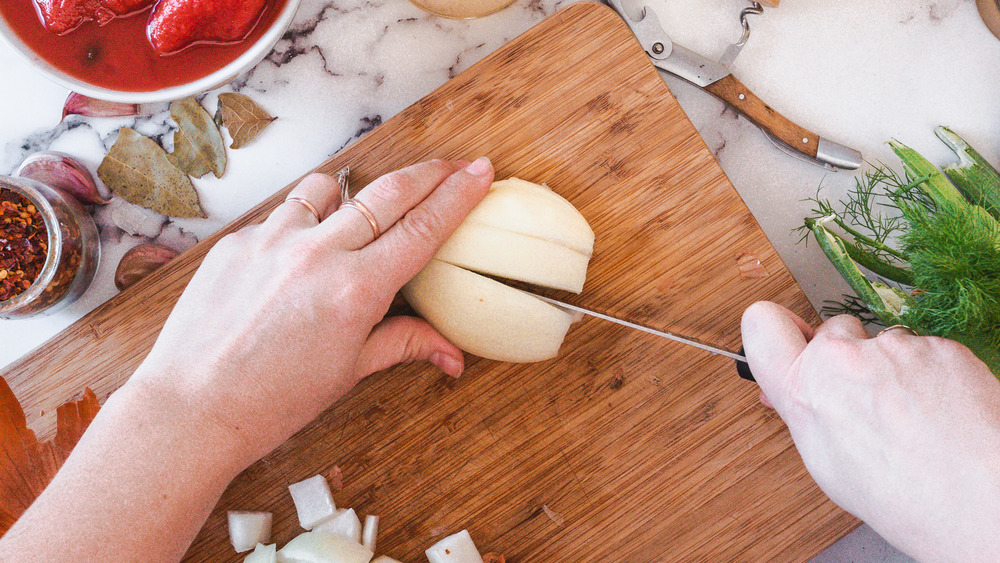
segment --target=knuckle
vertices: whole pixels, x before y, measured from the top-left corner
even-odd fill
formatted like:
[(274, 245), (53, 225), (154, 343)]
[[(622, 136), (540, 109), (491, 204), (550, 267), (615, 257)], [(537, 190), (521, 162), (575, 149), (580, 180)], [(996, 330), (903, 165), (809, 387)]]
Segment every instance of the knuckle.
[(407, 212), (400, 223), (401, 228), (411, 237), (417, 240), (433, 240), (443, 229), (443, 222), (437, 214), (424, 206), (419, 206)]
[(373, 198), (382, 201), (392, 201), (400, 198), (412, 190), (412, 180), (409, 175), (401, 171), (397, 171), (386, 175), (380, 178), (370, 186), (371, 190), (369, 195)]

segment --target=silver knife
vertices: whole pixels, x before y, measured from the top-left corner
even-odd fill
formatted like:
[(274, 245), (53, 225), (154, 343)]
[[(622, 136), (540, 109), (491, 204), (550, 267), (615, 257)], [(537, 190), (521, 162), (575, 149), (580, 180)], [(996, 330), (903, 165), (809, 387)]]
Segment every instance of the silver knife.
[(743, 349), (735, 352), (707, 344), (693, 338), (655, 329), (607, 315), (574, 305), (532, 293), (530, 294), (535, 297), (554, 306), (597, 318), (687, 345), (706, 351), (712, 354), (726, 357), (736, 361), (738, 374), (743, 378), (754, 382)]
[(863, 162), (861, 152), (822, 137), (803, 128), (786, 118), (762, 101), (737, 79), (725, 65), (702, 56), (673, 42), (661, 25), (655, 11), (649, 5), (643, 8), (638, 19), (633, 19), (626, 10), (622, 0), (605, 0), (626, 22), (655, 66), (662, 71), (681, 78), (720, 98), (759, 127), (776, 147), (791, 155), (833, 171), (840, 169), (857, 169)]

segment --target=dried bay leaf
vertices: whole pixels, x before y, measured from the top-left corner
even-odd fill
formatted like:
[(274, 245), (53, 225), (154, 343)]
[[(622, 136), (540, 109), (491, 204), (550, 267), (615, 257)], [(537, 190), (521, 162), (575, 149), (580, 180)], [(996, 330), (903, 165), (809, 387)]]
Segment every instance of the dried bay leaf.
[(233, 140), (229, 148), (236, 149), (242, 148), (255, 139), (263, 129), (276, 119), (265, 111), (249, 97), (236, 93), (220, 93), (218, 97), (219, 101), (219, 109), (221, 113), (223, 122)]
[(34, 433), (27, 427), (25, 414), (20, 404), (5, 380), (0, 377), (0, 536), (5, 533), (47, 486), (100, 409), (95, 393), (88, 388), (80, 400), (68, 402), (57, 408), (57, 432), (53, 441), (40, 443)]
[(174, 134), (174, 150), (168, 157), (177, 168), (194, 177), (199, 178), (211, 171), (217, 178), (221, 178), (226, 168), (226, 156), (223, 138), (211, 115), (193, 97), (171, 102), (170, 109), (171, 116), (178, 125), (178, 129)]
[(174, 166), (163, 149), (155, 142), (130, 128), (122, 127), (115, 143), (98, 168), (98, 176), (113, 191), (129, 202), (172, 217), (207, 217), (200, 206), (198, 196), (188, 175)]

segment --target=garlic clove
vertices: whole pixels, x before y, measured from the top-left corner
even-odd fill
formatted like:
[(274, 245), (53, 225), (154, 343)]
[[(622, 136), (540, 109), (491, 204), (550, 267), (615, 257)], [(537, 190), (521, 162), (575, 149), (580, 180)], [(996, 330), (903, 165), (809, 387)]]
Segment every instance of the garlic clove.
[(80, 115), (86, 117), (109, 117), (132, 116), (138, 115), (140, 111), (140, 104), (112, 102), (91, 98), (75, 92), (71, 92), (64, 103), (62, 119), (70, 115)]
[(107, 204), (110, 200), (101, 193), (95, 180), (89, 169), (78, 160), (70, 155), (55, 151), (42, 151), (28, 156), (21, 164), (15, 173), (16, 176), (27, 178), (38, 181), (75, 198), (83, 204)]
[(156, 243), (143, 243), (127, 251), (120, 261), (115, 274), (115, 285), (119, 290), (123, 290), (131, 286), (171, 260), (179, 254), (176, 250)]

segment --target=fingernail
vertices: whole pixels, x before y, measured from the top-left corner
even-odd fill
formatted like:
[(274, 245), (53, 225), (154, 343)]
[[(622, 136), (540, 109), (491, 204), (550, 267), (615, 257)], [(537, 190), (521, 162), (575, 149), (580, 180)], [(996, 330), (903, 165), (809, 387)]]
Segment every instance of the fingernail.
[(429, 361), (450, 376), (456, 378), (460, 376), (462, 372), (462, 363), (457, 359), (440, 352), (435, 352), (430, 356)]
[(493, 170), (491, 162), (488, 157), (483, 156), (477, 159), (465, 168), (465, 171), (475, 176), (480, 176), (480, 177), (489, 175)]

